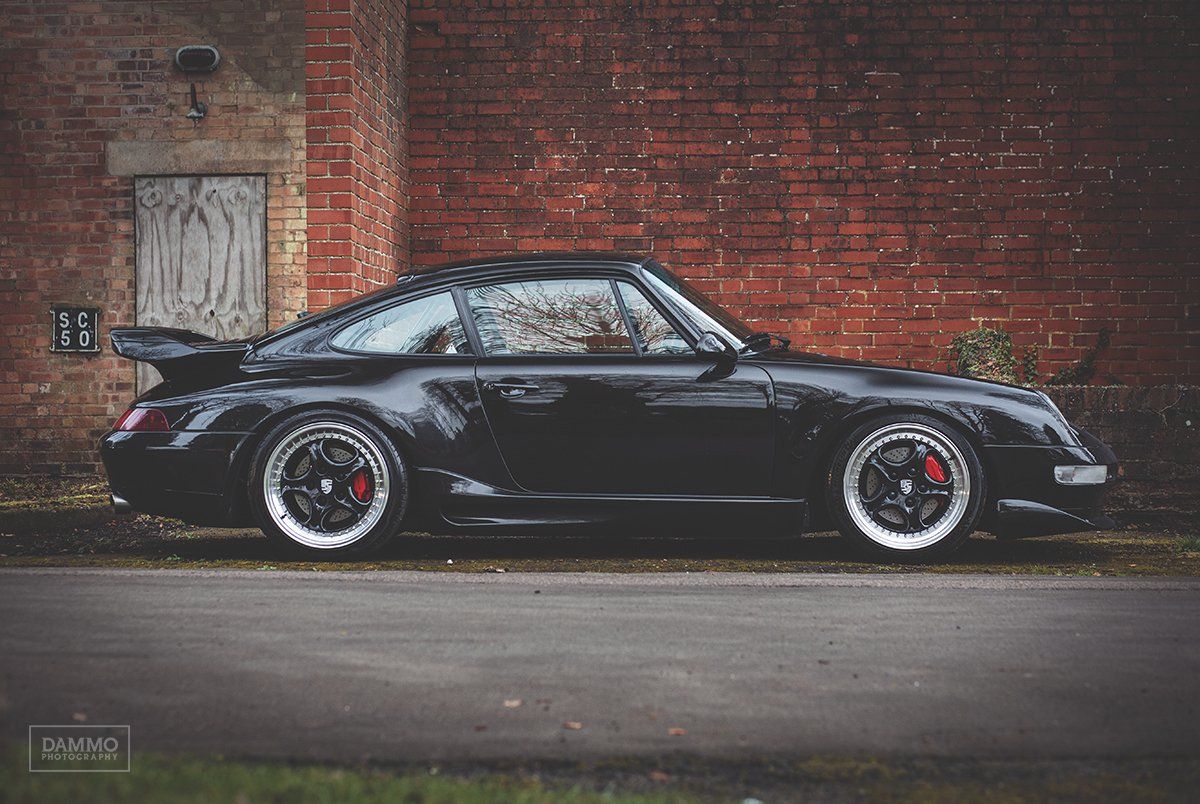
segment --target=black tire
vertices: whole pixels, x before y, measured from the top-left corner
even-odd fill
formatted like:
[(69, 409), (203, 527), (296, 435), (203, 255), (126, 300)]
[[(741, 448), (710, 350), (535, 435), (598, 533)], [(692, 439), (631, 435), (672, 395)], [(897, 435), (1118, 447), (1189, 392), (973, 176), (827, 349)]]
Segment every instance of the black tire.
[[(406, 462), (392, 440), (369, 420), (343, 411), (314, 410), (293, 416), (276, 425), (264, 436), (253, 455), (247, 490), (250, 510), (263, 533), (286, 556), (310, 560), (344, 560), (361, 558), (375, 551), (401, 531), (410, 499), (410, 476)], [(317, 478), (315, 490), (271, 496), (268, 489), (279, 491), (286, 482), (299, 483), (287, 477), (286, 467), (278, 482), (267, 483), (268, 462), (274, 462), (270, 472), (275, 476), (274, 464), (281, 466), (288, 449), (303, 463), (306, 458), (294, 442), (306, 438), (318, 441), (324, 456), (325, 445), (332, 442), (331, 454), (349, 454), (357, 444), (363, 465), (358, 473), (370, 477), (368, 491), (362, 490), (369, 500), (349, 500), (350, 482), (336, 479), (337, 471), (352, 464), (321, 463), (321, 467), (330, 469), (329, 490)], [(337, 500), (346, 500), (365, 509), (346, 526), (332, 525), (328, 534), (322, 531), (323, 518), (313, 512), (332, 511), (329, 520), (356, 514), (349, 505), (338, 505)], [(309, 532), (300, 518), (307, 515), (318, 532)], [(317, 472), (317, 457), (310, 458), (308, 468)], [(352, 540), (344, 544), (336, 543), (353, 535)], [(352, 533), (361, 526), (363, 531), (359, 536)], [(320, 544), (326, 535), (330, 545)]]
[[(970, 442), (956, 429), (933, 417), (917, 414), (892, 414), (872, 419), (859, 426), (843, 439), (833, 454), (826, 480), (826, 502), (834, 523), (844, 538), (859, 552), (872, 560), (891, 563), (935, 562), (944, 559), (960, 547), (975, 529), (982, 514), (987, 495), (986, 477), (983, 466)], [(872, 471), (864, 463), (857, 474), (846, 470), (852, 458), (859, 461), (879, 439), (893, 438), (900, 452), (894, 453), (890, 447), (886, 453), (904, 455), (905, 433), (930, 437), (933, 446), (926, 445), (926, 451), (918, 453), (919, 443), (910, 440), (913, 451), (905, 466), (923, 461), (933, 451), (948, 469), (953, 464), (947, 493), (930, 477), (918, 474), (914, 482), (929, 484), (931, 497), (945, 495), (945, 507), (928, 524), (928, 531), (919, 530), (926, 522), (920, 514), (925, 486), (914, 486), (913, 480), (902, 486), (911, 470), (900, 471), (890, 463), (884, 464), (887, 469), (896, 468), (895, 478), (879, 475), (864, 479), (865, 472)], [(872, 500), (886, 499), (881, 510), (872, 514), (867, 507), (873, 502), (864, 500), (864, 484), (873, 482), (879, 491)], [(889, 535), (888, 527), (916, 529), (912, 533), (901, 531)], [(969, 493), (961, 494), (965, 485), (959, 474), (969, 479)], [(884, 516), (900, 520), (900, 524), (882, 521)], [(907, 541), (911, 536), (911, 544), (898, 548), (894, 544)], [(851, 494), (858, 494), (857, 503), (846, 499)], [(952, 495), (957, 488), (965, 503)], [(935, 536), (937, 540), (926, 545), (921, 542)], [(940, 503), (934, 502), (931, 511), (937, 513)], [(897, 502), (887, 502), (897, 495)], [(948, 517), (944, 522), (936, 517)]]

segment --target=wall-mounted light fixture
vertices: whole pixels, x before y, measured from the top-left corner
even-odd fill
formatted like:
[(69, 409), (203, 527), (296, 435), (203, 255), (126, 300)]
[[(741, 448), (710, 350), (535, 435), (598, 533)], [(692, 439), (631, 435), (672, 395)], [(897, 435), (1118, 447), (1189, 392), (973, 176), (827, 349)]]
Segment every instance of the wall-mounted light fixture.
[(220, 62), (220, 54), (216, 47), (209, 45), (188, 45), (179, 48), (175, 54), (174, 60), (177, 68), (186, 73), (211, 73), (217, 68)]
[[(186, 74), (205, 74), (213, 72), (218, 66), (220, 62), (220, 54), (216, 47), (209, 45), (187, 45), (176, 50), (174, 60), (176, 67)], [(190, 85), (190, 107), (185, 116), (196, 124), (205, 117), (207, 110), (206, 104), (198, 100), (196, 86), (194, 82)]]

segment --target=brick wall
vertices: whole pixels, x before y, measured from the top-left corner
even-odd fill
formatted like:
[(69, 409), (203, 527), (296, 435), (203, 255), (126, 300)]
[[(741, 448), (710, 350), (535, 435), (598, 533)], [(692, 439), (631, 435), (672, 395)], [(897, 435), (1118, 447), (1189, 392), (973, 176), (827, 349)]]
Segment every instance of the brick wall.
[[(1043, 375), (1074, 362), (1109, 328), (1113, 343), (1099, 360), (1097, 379), (1146, 385), (1200, 380), (1200, 149), (1193, 120), (1200, 114), (1200, 6), (1183, 0), (1059, 3), (701, 2), (657, 0), (634, 5), (502, 0), (482, 6), (434, 0), (158, 0), (7, 0), (0, 16), (0, 392), (0, 472), (84, 472), (94, 468), (94, 441), (133, 395), (133, 366), (106, 351), (93, 359), (49, 353), (49, 306), (54, 302), (102, 306), (102, 330), (133, 322), (132, 176), (111, 171), (106, 148), (145, 141), (234, 143), (233, 155), (261, 137), (285, 141), (283, 163), (268, 174), (268, 300), (271, 325), (386, 282), (407, 266), (472, 255), (541, 249), (619, 249), (656, 254), (761, 328), (787, 332), (799, 346), (921, 367), (938, 367), (951, 335), (980, 321), (1006, 326), (1018, 344), (1041, 346)], [(219, 72), (197, 83), (209, 115), (197, 126), (186, 119), (188, 82), (168, 62), (175, 47), (196, 41), (217, 44), (225, 57)]]
[[(304, 8), (269, 0), (56, 2), (7, 0), (0, 15), (0, 439), (0, 473), (80, 473), (95, 469), (95, 442), (133, 397), (134, 364), (116, 357), (107, 349), (107, 329), (132, 323), (134, 316), (133, 178), (109, 173), (105, 148), (117, 141), (245, 140), (269, 136), (292, 142), (287, 168), (268, 174), (268, 298), (271, 323), (289, 320), (305, 306), (304, 93)], [(101, 306), (104, 351), (94, 358), (50, 353), (50, 304), (56, 302)], [(188, 80), (170, 65), (175, 47), (200, 42), (216, 44), (224, 56), (219, 71), (197, 82), (209, 115), (197, 125), (186, 119)]]
[(1184, 0), (1145, 2), (724, 2), (655, 1), (633, 4), (523, 0), (477, 4), (414, 0), (410, 6), (410, 151), (412, 258), (416, 265), (487, 253), (541, 249), (618, 249), (654, 253), (760, 327), (788, 333), (800, 347), (920, 367), (937, 367), (952, 334), (981, 321), (1006, 326), (1018, 344), (1040, 346), (1044, 374), (1069, 365), (1093, 346), (1102, 327), (1114, 331), (1096, 376), (1137, 385), (1200, 380), (1200, 141), (1200, 4)]
[(408, 264), (406, 137), (406, 4), (401, 0), (308, 0), (306, 57), (309, 254), (308, 304), (314, 310), (394, 280)]

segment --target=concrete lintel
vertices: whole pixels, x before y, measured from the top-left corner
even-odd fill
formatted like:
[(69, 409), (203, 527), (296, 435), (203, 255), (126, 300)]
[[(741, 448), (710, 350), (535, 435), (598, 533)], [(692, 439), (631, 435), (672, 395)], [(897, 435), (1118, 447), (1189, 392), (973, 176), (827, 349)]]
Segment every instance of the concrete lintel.
[(158, 175), (265, 173), (282, 172), (293, 169), (293, 144), (285, 139), (237, 139), (233, 140), (142, 141), (111, 141), (106, 144), (106, 163), (109, 174), (119, 176)]

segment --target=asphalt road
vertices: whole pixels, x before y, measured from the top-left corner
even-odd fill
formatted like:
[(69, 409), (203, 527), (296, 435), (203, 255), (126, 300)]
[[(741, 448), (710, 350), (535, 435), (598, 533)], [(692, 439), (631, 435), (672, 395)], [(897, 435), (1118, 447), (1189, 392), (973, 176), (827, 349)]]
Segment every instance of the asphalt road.
[(130, 724), (137, 750), (199, 751), (244, 756), (351, 761), (593, 758), (680, 752), (725, 758), (844, 753), (986, 757), (1198, 756), (1200, 746), (1200, 579), (1033, 578), (982, 576), (642, 575), (367, 573), (222, 571), (0, 570), (0, 730), (21, 741), (29, 724), (68, 723), (80, 712), (92, 723)]

